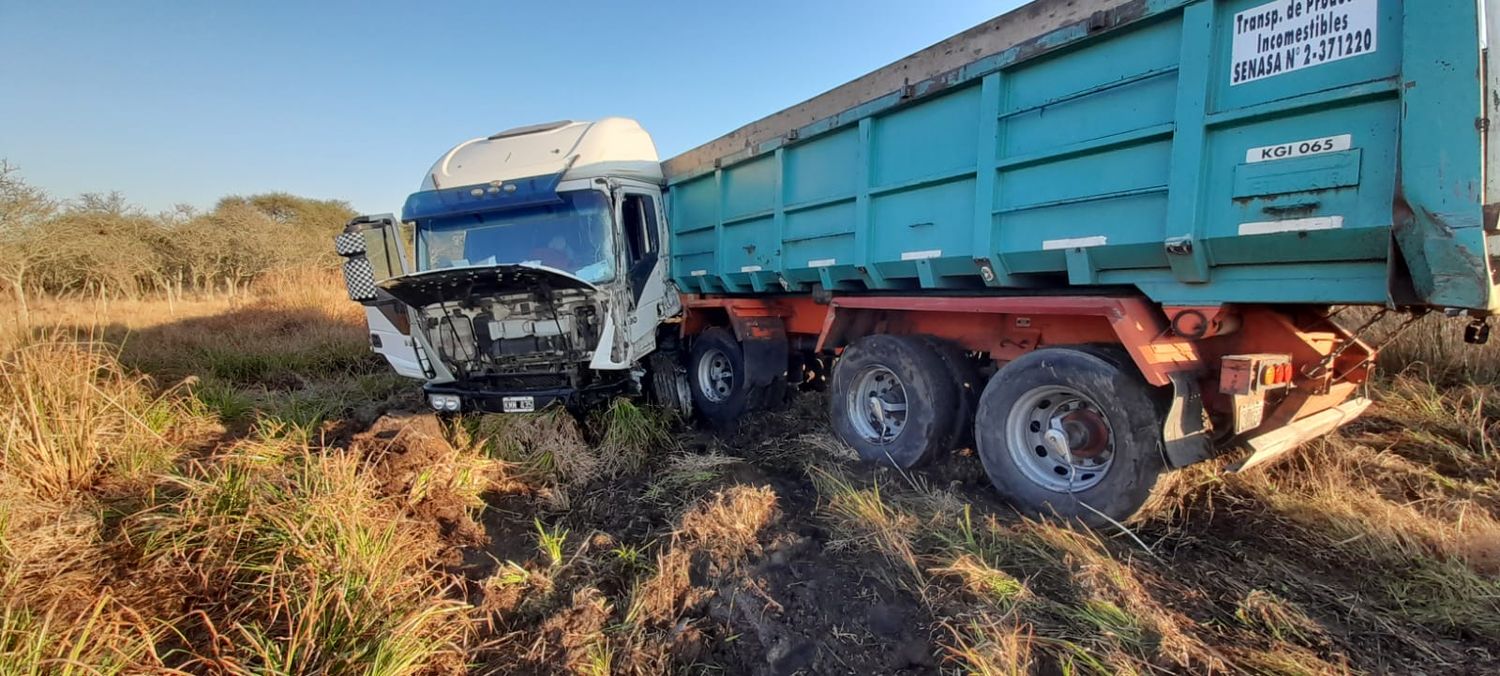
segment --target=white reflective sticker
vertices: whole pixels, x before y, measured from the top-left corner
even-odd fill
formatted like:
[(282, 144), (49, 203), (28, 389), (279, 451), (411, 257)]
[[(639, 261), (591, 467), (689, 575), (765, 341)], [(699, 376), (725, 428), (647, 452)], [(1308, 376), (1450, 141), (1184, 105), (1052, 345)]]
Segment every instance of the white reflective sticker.
[(1246, 163), (1257, 163), (1351, 150), (1353, 146), (1353, 137), (1349, 134), (1248, 149), (1246, 159)]
[(1043, 250), (1057, 250), (1094, 247), (1108, 245), (1108, 238), (1105, 236), (1092, 236), (1089, 237), (1049, 240), (1043, 242)]
[(698, 270), (694, 270), (690, 272), (690, 276), (697, 277), (706, 276), (708, 271), (700, 269)]
[(1232, 64), (1230, 70), (1230, 85), (1234, 86), (1375, 52), (1377, 48), (1380, 0), (1277, 0), (1236, 14), (1233, 21)]
[(743, 266), (739, 269), (741, 273), (752, 273), (761, 271), (763, 268), (757, 265), (752, 265), (748, 266)]
[(1239, 235), (1243, 236), (1341, 229), (1344, 221), (1344, 216), (1334, 216), (1330, 217), (1321, 217), (1262, 222), (1244, 223), (1239, 226)]
[(910, 251), (902, 253), (901, 258), (904, 261), (911, 261), (938, 258), (942, 256), (942, 250), (925, 250), (923, 251)]
[(830, 258), (825, 259), (817, 259), (809, 260), (807, 264), (808, 268), (816, 268), (829, 267), (834, 265), (837, 263), (836, 259)]

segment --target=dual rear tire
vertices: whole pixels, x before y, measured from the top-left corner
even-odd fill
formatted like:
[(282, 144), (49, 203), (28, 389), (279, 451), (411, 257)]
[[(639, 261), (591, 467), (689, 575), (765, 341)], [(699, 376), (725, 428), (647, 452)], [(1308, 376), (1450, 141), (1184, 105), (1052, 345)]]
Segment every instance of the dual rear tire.
[(966, 446), (971, 434), (989, 480), (1013, 505), (1028, 516), (1057, 517), (1096, 526), (1127, 519), (1145, 503), (1165, 467), (1161, 444), (1162, 417), (1156, 392), (1144, 382), (1125, 356), (1108, 349), (1054, 348), (1035, 351), (1006, 364), (979, 393), (972, 363), (959, 349), (932, 337), (876, 335), (864, 338), (847, 348), (834, 367), (830, 396), (830, 417), (834, 431), (865, 460), (908, 470), (932, 461), (947, 451)]
[[(1147, 384), (1123, 353), (1110, 348), (1049, 348), (1029, 353), (1004, 365), (981, 390), (973, 361), (956, 346), (931, 336), (868, 335), (846, 348), (833, 367), (829, 391), (830, 426), (863, 460), (907, 470), (930, 463), (949, 451), (973, 443), (990, 481), (1021, 513), (1036, 517), (1057, 517), (1093, 526), (1126, 520), (1145, 504), (1165, 466), (1162, 444), (1163, 410), (1158, 392)], [(769, 407), (786, 394), (785, 374), (759, 386), (749, 384), (742, 346), (726, 328), (711, 328), (695, 338), (686, 374), (695, 410), (706, 421), (719, 428), (733, 427), (749, 410)]]

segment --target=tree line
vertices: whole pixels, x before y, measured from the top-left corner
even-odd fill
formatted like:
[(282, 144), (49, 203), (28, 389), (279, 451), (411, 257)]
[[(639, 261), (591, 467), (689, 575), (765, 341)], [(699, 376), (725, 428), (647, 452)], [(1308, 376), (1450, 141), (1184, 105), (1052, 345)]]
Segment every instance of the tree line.
[(187, 293), (236, 293), (267, 273), (284, 269), (337, 266), (331, 239), (355, 213), (344, 201), (310, 199), (282, 193), (224, 197), (206, 212), (183, 205), (155, 215), (129, 203), (120, 193), (88, 194), (61, 200), (26, 182), (16, 167), (0, 159), (0, 284), (25, 313), (28, 299), (39, 295), (132, 298), (150, 295), (177, 297)]

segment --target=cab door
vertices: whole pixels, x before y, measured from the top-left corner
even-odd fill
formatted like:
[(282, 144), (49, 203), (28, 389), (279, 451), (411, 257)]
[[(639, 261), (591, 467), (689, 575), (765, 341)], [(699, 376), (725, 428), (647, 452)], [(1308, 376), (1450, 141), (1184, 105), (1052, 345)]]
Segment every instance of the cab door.
[(638, 360), (655, 349), (657, 329), (663, 318), (675, 314), (679, 309), (680, 301), (667, 280), (667, 261), (665, 226), (660, 189), (628, 186), (620, 190), (618, 221), (622, 231), (625, 254), (625, 281), (631, 301), (631, 310), (625, 330), (630, 345), (627, 362)]

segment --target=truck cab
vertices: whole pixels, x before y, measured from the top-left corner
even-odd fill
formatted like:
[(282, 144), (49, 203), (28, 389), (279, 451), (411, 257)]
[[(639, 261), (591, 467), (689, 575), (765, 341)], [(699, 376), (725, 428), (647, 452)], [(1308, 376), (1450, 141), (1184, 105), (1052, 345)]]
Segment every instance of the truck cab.
[(642, 371), (635, 365), (654, 350), (661, 321), (680, 312), (680, 300), (667, 274), (667, 244), (660, 162), (650, 136), (634, 120), (608, 118), (593, 122), (565, 121), (522, 127), (463, 142), (438, 159), (406, 202), (399, 219), (390, 215), (356, 218), (337, 240), (350, 297), (368, 306), (373, 344), (402, 374), (422, 376), (430, 403), (436, 410), (530, 411), (558, 401), (571, 404), (638, 390)]

